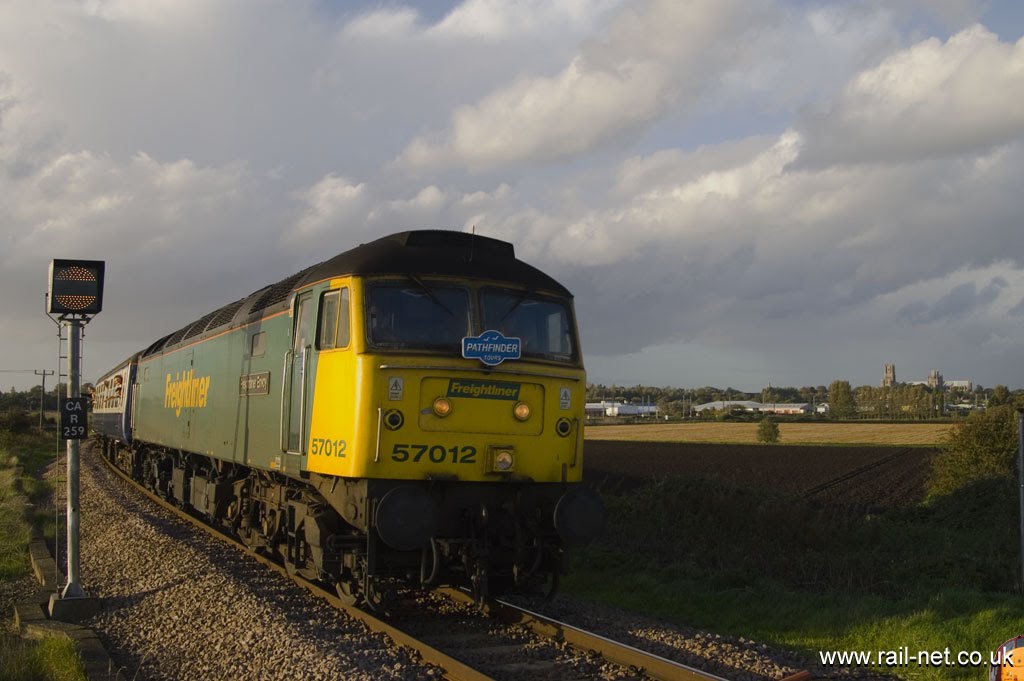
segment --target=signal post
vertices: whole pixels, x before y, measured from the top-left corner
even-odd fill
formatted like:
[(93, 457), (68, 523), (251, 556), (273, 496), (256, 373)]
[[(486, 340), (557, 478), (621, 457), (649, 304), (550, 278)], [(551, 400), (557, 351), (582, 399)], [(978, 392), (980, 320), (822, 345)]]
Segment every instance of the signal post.
[(56, 317), (66, 329), (68, 338), (67, 395), (60, 403), (60, 436), (67, 441), (67, 562), (66, 569), (67, 581), (62, 590), (50, 596), (49, 610), (51, 618), (71, 622), (86, 619), (99, 611), (99, 600), (88, 596), (81, 584), (79, 542), (80, 516), (79, 482), (80, 464), (79, 442), (88, 436), (86, 398), (81, 397), (81, 381), (80, 368), (82, 327), (101, 311), (105, 263), (101, 261), (75, 260), (52, 260), (50, 268), (47, 314)]

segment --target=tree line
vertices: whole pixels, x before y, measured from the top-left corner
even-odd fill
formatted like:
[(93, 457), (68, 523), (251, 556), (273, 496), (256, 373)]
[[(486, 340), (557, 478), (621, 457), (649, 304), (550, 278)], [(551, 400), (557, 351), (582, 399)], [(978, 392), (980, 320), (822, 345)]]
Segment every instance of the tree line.
[(829, 417), (841, 419), (896, 419), (917, 420), (947, 416), (953, 405), (962, 404), (983, 407), (1011, 404), (1018, 398), (1024, 399), (1024, 390), (1011, 391), (1002, 384), (988, 390), (979, 385), (970, 393), (938, 390), (926, 385), (900, 383), (890, 387), (860, 386), (855, 388), (846, 380), (834, 380), (828, 385), (793, 387), (768, 386), (759, 393), (749, 393), (730, 387), (722, 388), (710, 386), (694, 388), (660, 387), (640, 385), (628, 386), (587, 383), (587, 402), (616, 401), (637, 405), (646, 404), (657, 405), (663, 414), (676, 417), (692, 415), (692, 406), (713, 402), (752, 400), (767, 404), (784, 404), (805, 403), (813, 405), (829, 404)]

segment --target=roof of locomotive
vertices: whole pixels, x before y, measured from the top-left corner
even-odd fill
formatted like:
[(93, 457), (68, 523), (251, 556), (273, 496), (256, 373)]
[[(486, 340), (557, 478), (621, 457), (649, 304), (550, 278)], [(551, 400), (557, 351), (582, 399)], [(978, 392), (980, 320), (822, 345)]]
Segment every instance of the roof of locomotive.
[(293, 291), (313, 283), (340, 276), (403, 274), (425, 276), (456, 276), (515, 284), (533, 290), (545, 290), (571, 297), (571, 293), (553, 278), (516, 258), (513, 244), (499, 240), (462, 232), (441, 230), (419, 230), (393, 234), (359, 246), (256, 291), (248, 296), (216, 310), (170, 334), (159, 339), (142, 352), (143, 357), (158, 354), (177, 345), (204, 337), (287, 308)]
[(359, 246), (311, 268), (300, 284), (310, 283), (335, 276), (388, 274), (445, 275), (492, 280), (516, 284), (532, 289), (544, 289), (570, 297), (569, 291), (550, 276), (516, 258), (513, 244), (504, 241), (463, 232), (442, 230), (422, 230), (397, 233)]

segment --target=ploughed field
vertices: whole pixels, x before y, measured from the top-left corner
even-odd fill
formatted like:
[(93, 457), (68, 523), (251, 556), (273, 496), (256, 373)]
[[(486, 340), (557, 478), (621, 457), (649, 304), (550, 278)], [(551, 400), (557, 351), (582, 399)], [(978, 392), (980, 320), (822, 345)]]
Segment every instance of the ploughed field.
[[(951, 423), (866, 423), (848, 422), (840, 423), (780, 422), (780, 444), (855, 444), (893, 446), (935, 446), (941, 444), (952, 427)], [(716, 422), (662, 423), (652, 422), (647, 424), (587, 426), (586, 432), (587, 441), (598, 440), (749, 444), (758, 444), (756, 422)]]
[(771, 489), (790, 496), (866, 510), (899, 508), (916, 504), (923, 499), (931, 460), (938, 449), (925, 447), (866, 446), (758, 445), (635, 441), (594, 439), (592, 427), (587, 433), (584, 457), (586, 478), (601, 490), (615, 492), (633, 488), (648, 480), (676, 476), (710, 479), (740, 489)]

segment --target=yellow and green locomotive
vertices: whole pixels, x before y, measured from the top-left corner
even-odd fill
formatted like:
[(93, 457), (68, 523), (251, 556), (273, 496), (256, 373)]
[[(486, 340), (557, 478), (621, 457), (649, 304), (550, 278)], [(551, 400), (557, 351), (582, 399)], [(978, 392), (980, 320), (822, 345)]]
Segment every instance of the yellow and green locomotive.
[(411, 230), (366, 243), (210, 313), (132, 356), (97, 382), (93, 422), (106, 456), (144, 485), (237, 534), (247, 544), (278, 555), (291, 570), (337, 586), (339, 593), (378, 606), (395, 585), (457, 584), (472, 587), (478, 595), (556, 583), (565, 546), (588, 541), (604, 527), (604, 509), (600, 499), (581, 484), (585, 377), (570, 292), (552, 278), (516, 258), (510, 243), (460, 232)]

